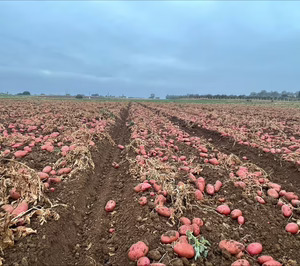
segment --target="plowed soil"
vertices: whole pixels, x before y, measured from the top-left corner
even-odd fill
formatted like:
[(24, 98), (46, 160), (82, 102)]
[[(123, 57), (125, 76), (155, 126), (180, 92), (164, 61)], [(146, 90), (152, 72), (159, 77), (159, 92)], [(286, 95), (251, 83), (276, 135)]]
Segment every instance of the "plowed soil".
[[(110, 261), (109, 253), (122, 253), (122, 257), (127, 248), (123, 244), (118, 247), (111, 239), (111, 234), (107, 231), (113, 226), (117, 232), (120, 232), (120, 239), (122, 239), (122, 231), (130, 231), (135, 228), (134, 212), (132, 194), (132, 189), (134, 180), (130, 175), (128, 171), (128, 164), (125, 153), (121, 151), (108, 140), (104, 140), (98, 144), (97, 149), (93, 154), (93, 160), (95, 164), (95, 169), (66, 182), (59, 186), (52, 197), (67, 205), (67, 207), (60, 207), (56, 209), (61, 216), (58, 221), (50, 221), (45, 225), (41, 227), (37, 224), (33, 225), (38, 228), (38, 235), (32, 235), (21, 241), (13, 248), (6, 251), (5, 258), (5, 265), (72, 265), (113, 265)], [(128, 116), (128, 110), (124, 110), (121, 114), (121, 118), (112, 129), (110, 133), (115, 143), (125, 145), (129, 143), (130, 132), (126, 125), (126, 120)], [(105, 203), (111, 199), (115, 200), (117, 205), (114, 213), (107, 213), (104, 209)], [(114, 161), (119, 163), (120, 167), (116, 169), (111, 165)]]
[[(111, 265), (116, 266), (137, 265), (128, 259), (127, 253), (130, 246), (137, 241), (144, 241), (149, 247), (150, 251), (148, 255), (152, 262), (161, 262), (167, 265), (180, 266), (187, 265), (225, 266), (229, 265), (237, 259), (228, 253), (221, 251), (218, 246), (220, 240), (226, 238), (248, 243), (255, 241), (262, 242), (267, 254), (282, 260), (287, 259), (285, 265), (296, 266), (300, 260), (300, 255), (297, 251), (300, 247), (299, 243), (300, 237), (285, 233), (286, 218), (281, 215), (280, 210), (276, 205), (277, 201), (269, 199), (265, 205), (258, 204), (240, 189), (234, 187), (233, 182), (227, 182), (229, 173), (226, 169), (214, 170), (203, 163), (196, 150), (182, 143), (176, 143), (180, 149), (179, 155), (186, 155), (198, 157), (197, 162), (203, 166), (202, 174), (211, 185), (218, 180), (222, 181), (224, 185), (218, 195), (213, 197), (206, 195), (205, 200), (199, 204), (195, 201), (191, 209), (187, 210), (183, 215), (189, 218), (200, 217), (205, 221), (200, 233), (212, 244), (207, 259), (196, 260), (180, 258), (175, 254), (171, 245), (160, 245), (160, 235), (169, 230), (179, 230), (179, 223), (172, 225), (167, 218), (160, 216), (155, 212), (153, 202), (149, 201), (146, 206), (140, 206), (137, 201), (140, 196), (133, 191), (133, 187), (138, 183), (139, 176), (134, 176), (130, 171), (128, 157), (132, 158), (136, 155), (126, 148), (122, 151), (107, 138), (97, 144), (97, 149), (93, 152), (94, 170), (90, 170), (60, 184), (53, 194), (53, 198), (66, 205), (55, 208), (61, 218), (57, 221), (49, 221), (41, 226), (34, 220), (32, 227), (38, 230), (38, 234), (29, 236), (19, 242), (12, 248), (5, 251), (4, 260), (4, 265), (11, 266), (45, 265), (49, 266), (80, 265)], [(247, 156), (249, 160), (265, 170), (270, 174), (270, 179), (283, 185), (285, 189), (298, 193), (300, 189), (299, 172), (295, 165), (281, 160), (276, 156), (261, 152), (253, 148), (237, 144), (231, 138), (223, 137), (218, 133), (197, 127), (191, 128), (183, 121), (176, 117), (170, 117), (171, 121), (192, 136), (205, 137), (222, 152), (228, 154), (233, 153), (239, 156)], [(122, 110), (121, 117), (111, 129), (109, 133), (115, 143), (127, 146), (130, 142), (130, 129), (125, 123), (130, 121), (129, 114), (130, 103), (127, 108)], [(226, 202), (232, 209), (241, 208), (246, 219), (246, 224), (241, 226), (229, 217), (222, 216), (215, 211), (215, 207), (220, 205), (219, 197), (226, 197)], [(113, 212), (107, 213), (104, 209), (106, 202), (112, 199), (118, 204)], [(258, 265), (255, 258), (245, 255), (252, 265)], [(300, 214), (295, 210), (292, 219), (300, 219)], [(119, 163), (120, 167), (116, 169), (112, 166), (112, 162)], [(151, 191), (142, 193), (149, 199)], [(186, 182), (186, 176), (182, 172), (182, 180)], [(114, 234), (109, 232), (109, 228), (115, 228)], [(167, 207), (171, 199), (167, 198)]]
[(188, 133), (193, 136), (201, 136), (211, 140), (210, 142), (222, 152), (228, 154), (232, 153), (240, 157), (246, 156), (251, 162), (264, 169), (270, 176), (273, 182), (279, 183), (285, 186), (285, 189), (291, 191), (296, 192), (300, 191), (300, 184), (299, 180), (300, 176), (300, 168), (293, 163), (287, 161), (281, 160), (279, 156), (269, 153), (264, 152), (259, 149), (236, 143), (232, 138), (223, 136), (218, 132), (199, 127), (189, 127), (186, 122), (176, 117), (171, 117), (170, 120), (175, 124), (179, 125), (182, 129)]

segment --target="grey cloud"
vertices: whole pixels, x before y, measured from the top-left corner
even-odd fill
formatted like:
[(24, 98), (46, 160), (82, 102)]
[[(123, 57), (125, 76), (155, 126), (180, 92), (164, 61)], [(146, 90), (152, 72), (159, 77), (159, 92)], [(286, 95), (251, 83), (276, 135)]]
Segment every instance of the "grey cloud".
[(298, 91), (299, 54), (298, 49), (300, 42), (299, 2), (239, 1), (229, 2), (215, 1), (166, 1), (162, 2), (152, 1), (90, 1), (84, 2), (70, 1), (23, 2), (0, 2), (0, 90), (8, 90), (12, 92), (18, 92), (26, 88), (34, 93), (62, 93), (66, 90), (70, 93), (86, 93), (90, 91), (104, 94), (148, 96), (152, 92), (162, 97), (167, 94), (190, 93), (248, 93), (253, 90), (268, 89), (289, 90)]

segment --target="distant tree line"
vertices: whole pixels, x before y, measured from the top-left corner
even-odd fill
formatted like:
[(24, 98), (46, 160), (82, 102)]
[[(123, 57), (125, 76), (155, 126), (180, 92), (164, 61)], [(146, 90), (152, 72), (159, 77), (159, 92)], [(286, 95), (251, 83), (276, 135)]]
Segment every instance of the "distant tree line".
[(17, 93), (16, 95), (21, 95), (30, 96), (31, 94), (29, 91), (25, 91), (21, 93)]
[(252, 92), (248, 95), (236, 95), (230, 94), (232, 95), (222, 94), (197, 94), (175, 95), (167, 95), (166, 98), (167, 99), (198, 98), (219, 99), (254, 99), (275, 100), (300, 100), (300, 91), (296, 92), (292, 92), (282, 91), (281, 93), (276, 91), (267, 92), (266, 90), (262, 90), (261, 92), (255, 93), (257, 92)]

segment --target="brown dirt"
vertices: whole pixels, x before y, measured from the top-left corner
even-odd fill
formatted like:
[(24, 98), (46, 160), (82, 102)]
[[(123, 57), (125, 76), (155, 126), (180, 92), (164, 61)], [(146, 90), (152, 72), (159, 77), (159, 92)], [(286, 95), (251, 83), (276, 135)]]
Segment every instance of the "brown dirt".
[[(221, 180), (224, 184), (220, 192), (213, 197), (206, 195), (206, 199), (200, 204), (196, 201), (192, 210), (187, 210), (183, 215), (189, 218), (201, 217), (205, 223), (200, 232), (212, 245), (207, 260), (193, 260), (179, 259), (174, 253), (171, 245), (160, 245), (160, 235), (169, 230), (178, 230), (179, 224), (167, 225), (167, 218), (161, 217), (153, 210), (154, 204), (149, 203), (145, 206), (140, 206), (137, 199), (141, 196), (146, 196), (150, 199), (150, 191), (137, 194), (133, 191), (133, 187), (138, 183), (139, 176), (132, 176), (129, 171), (129, 163), (125, 155), (135, 156), (126, 150), (121, 151), (106, 139), (97, 144), (97, 149), (93, 153), (93, 158), (95, 165), (94, 171), (78, 174), (74, 179), (67, 180), (58, 186), (51, 198), (68, 206), (55, 208), (61, 217), (58, 221), (50, 221), (42, 227), (33, 220), (33, 228), (38, 229), (38, 234), (30, 236), (16, 243), (15, 247), (5, 251), (4, 265), (10, 266), (43, 265), (47, 266), (80, 265), (113, 265), (117, 266), (136, 265), (127, 258), (128, 249), (134, 242), (141, 241), (147, 243), (152, 254), (151, 262), (160, 260), (168, 265), (202, 265), (211, 266), (216, 265), (224, 266), (231, 265), (235, 258), (220, 251), (218, 244), (221, 239), (228, 238), (240, 241), (246, 245), (254, 241), (262, 242), (264, 246), (264, 254), (270, 255), (277, 259), (285, 260), (285, 265), (293, 265), (287, 263), (288, 258), (300, 263), (300, 255), (295, 251), (299, 249), (299, 236), (294, 236), (286, 233), (284, 228), (288, 220), (282, 216), (276, 204), (276, 200), (267, 199), (267, 205), (260, 205), (253, 200), (240, 189), (235, 188), (231, 181), (227, 182), (229, 173), (222, 169), (215, 169), (203, 163), (200, 157), (196, 161), (203, 166), (203, 170), (199, 176), (205, 176), (206, 180), (213, 184), (217, 180)], [(189, 128), (183, 121), (173, 116), (170, 120), (191, 135), (211, 138), (214, 145), (221, 151), (227, 153), (234, 153), (239, 156), (247, 156), (250, 160), (270, 173), (274, 182), (284, 183), (286, 189), (298, 192), (300, 184), (296, 183), (296, 179), (297, 170), (294, 165), (281, 161), (272, 155), (266, 154), (259, 155), (259, 151), (242, 145), (235, 144), (231, 139), (222, 137), (216, 132), (212, 132), (199, 128)], [(130, 141), (130, 131), (125, 122), (131, 120), (128, 116), (129, 107), (121, 111), (121, 117), (110, 131), (110, 135), (116, 144), (128, 145)], [(230, 218), (218, 214), (214, 211), (216, 206), (220, 205), (218, 197), (225, 197), (228, 205), (232, 208), (241, 208), (246, 219), (246, 224), (242, 226)], [(181, 143), (176, 143), (180, 148), (178, 155), (198, 156), (197, 151), (191, 147)], [(109, 213), (105, 212), (104, 207), (106, 202), (111, 199), (115, 200), (117, 204), (115, 212)], [(111, 166), (112, 162), (120, 163), (118, 170)], [(295, 212), (292, 219), (300, 219), (300, 213)], [(246, 255), (252, 265), (256, 265), (253, 258)], [(181, 173), (179, 179), (186, 182), (185, 174)], [(107, 232), (112, 227), (116, 230), (114, 234)], [(294, 188), (287, 183), (297, 184)], [(283, 180), (288, 173), (289, 179)]]
[(300, 168), (293, 163), (287, 161), (281, 160), (279, 156), (264, 152), (259, 149), (236, 143), (232, 138), (223, 136), (218, 132), (206, 129), (199, 127), (189, 127), (186, 122), (176, 117), (171, 117), (170, 120), (175, 124), (179, 125), (181, 129), (193, 136), (202, 136), (208, 139), (211, 139), (211, 143), (219, 150), (224, 153), (229, 154), (233, 153), (234, 154), (241, 158), (245, 156), (253, 163), (262, 168), (270, 175), (272, 181), (284, 185), (284, 189), (295, 192), (300, 191), (300, 184), (299, 180), (300, 176)]
[[(218, 247), (219, 241), (226, 238), (236, 240), (246, 245), (252, 242), (262, 242), (264, 249), (263, 254), (272, 256), (276, 259), (283, 261), (283, 265), (299, 265), (300, 261), (300, 255), (293, 252), (299, 248), (299, 237), (286, 233), (285, 227), (288, 222), (295, 222), (300, 219), (300, 210), (295, 209), (292, 218), (288, 219), (283, 216), (280, 209), (277, 205), (278, 200), (272, 199), (268, 197), (265, 198), (267, 203), (263, 205), (256, 202), (253, 195), (246, 194), (243, 190), (235, 187), (232, 182), (228, 180), (229, 171), (227, 172), (223, 169), (213, 168), (206, 164), (201, 163), (202, 158), (198, 160), (204, 170), (198, 176), (204, 176), (207, 182), (213, 184), (218, 180), (223, 181), (223, 188), (214, 196), (206, 195), (202, 205), (195, 203), (199, 207), (194, 206), (192, 211), (188, 210), (184, 215), (189, 218), (200, 217), (204, 220), (205, 224), (201, 231), (201, 235), (203, 236), (213, 244), (208, 256), (207, 260), (197, 261), (196, 265), (231, 265), (235, 258), (227, 254), (222, 253)], [(299, 193), (299, 172), (295, 165), (288, 162), (282, 161), (277, 157), (271, 154), (265, 154), (253, 148), (237, 144), (230, 138), (221, 136), (218, 132), (208, 130), (200, 128), (189, 128), (185, 122), (176, 117), (171, 117), (170, 120), (184, 131), (188, 133), (192, 136), (211, 138), (211, 143), (221, 151), (227, 154), (235, 153), (238, 157), (247, 156), (250, 161), (268, 172), (272, 181), (283, 185), (285, 189)], [(236, 221), (218, 214), (214, 211), (217, 206), (222, 204), (217, 200), (224, 197), (227, 203), (231, 209), (241, 209), (246, 220), (246, 223), (240, 227)], [(180, 149), (180, 154), (187, 154), (190, 156), (197, 156), (199, 152), (187, 145), (176, 142)], [(258, 265), (253, 257), (246, 255), (246, 257), (251, 263), (251, 265)]]
[[(113, 222), (117, 233), (121, 229), (120, 237), (116, 232), (117, 239), (122, 239), (122, 231), (126, 225), (130, 228), (135, 226), (135, 222), (131, 220), (137, 215), (133, 215), (132, 184), (134, 181), (128, 172), (128, 163), (125, 159), (125, 154), (111, 144), (107, 139), (98, 143), (97, 150), (93, 152), (93, 158), (95, 165), (94, 171), (89, 171), (78, 176), (74, 179), (68, 181), (57, 187), (57, 191), (53, 195), (53, 199), (58, 199), (60, 203), (68, 204), (66, 208), (60, 207), (56, 209), (62, 217), (57, 221), (50, 221), (45, 225), (41, 227), (34, 221), (33, 226), (38, 228), (38, 234), (30, 236), (16, 244), (14, 248), (7, 250), (5, 254), (5, 265), (15, 265), (19, 264), (38, 265), (94, 265), (95, 260), (97, 265), (113, 265), (110, 261), (112, 258), (108, 254), (115, 245), (110, 245), (108, 242), (111, 236), (108, 230)], [(121, 118), (112, 129), (110, 134), (116, 143), (126, 145), (129, 141), (130, 132), (125, 123), (128, 115), (128, 110), (123, 110)], [(114, 213), (107, 213), (104, 209), (106, 202), (111, 199), (116, 200), (117, 206)], [(110, 165), (115, 161), (118, 162), (124, 161), (117, 170)], [(125, 247), (124, 243), (120, 242), (122, 244), (117, 251), (117, 254), (123, 252)]]
[[(228, 180), (229, 171), (227, 172), (223, 169), (215, 168), (200, 161), (203, 171), (195, 177), (204, 176), (207, 182), (213, 184), (219, 179), (223, 184), (221, 191), (212, 196), (205, 194), (205, 200), (199, 204), (195, 200), (193, 209), (186, 211), (185, 216), (191, 219), (195, 217), (201, 217), (204, 221), (204, 225), (201, 229), (201, 235), (205, 237), (210, 243), (213, 243), (207, 259), (202, 261), (197, 261), (196, 265), (206, 265), (205, 262), (214, 263), (211, 265), (221, 265), (225, 266), (229, 265), (237, 259), (232, 256), (222, 253), (218, 246), (219, 241), (223, 239), (233, 239), (242, 243), (246, 246), (250, 243), (255, 242), (259, 242), (263, 244), (264, 251), (263, 254), (272, 256), (277, 259), (283, 258), (287, 258), (285, 265), (294, 265), (287, 263), (288, 258), (300, 263), (300, 255), (293, 252), (300, 247), (299, 242), (300, 236), (289, 235), (284, 229), (289, 220), (283, 216), (279, 207), (275, 205), (279, 201), (268, 197), (265, 198), (267, 203), (263, 205), (256, 202), (253, 195), (246, 194), (242, 189), (234, 187), (233, 182)], [(243, 226), (239, 226), (237, 221), (225, 216), (217, 214), (215, 210), (217, 206), (223, 204), (218, 201), (219, 198), (226, 198), (226, 204), (232, 209), (241, 209), (247, 222)], [(176, 143), (179, 147), (182, 154), (196, 155), (197, 151), (191, 147), (180, 143)], [(295, 210), (292, 218), (288, 222), (294, 222), (300, 219), (300, 210)], [(246, 255), (246, 257), (251, 263), (251, 265), (258, 265), (253, 257)]]
[[(56, 221), (49, 221), (41, 227), (33, 218), (32, 228), (38, 230), (38, 234), (29, 236), (17, 242), (15, 246), (5, 251), (4, 260), (4, 265), (10, 266), (43, 265), (47, 266), (84, 265), (111, 265), (122, 266), (136, 264), (128, 259), (127, 253), (130, 246), (138, 241), (143, 241), (148, 245), (150, 250), (160, 257), (167, 251), (159, 245), (161, 234), (171, 229), (177, 229), (177, 226), (171, 226), (166, 224), (167, 219), (158, 215), (154, 210), (154, 204), (150, 204), (141, 207), (138, 203), (139, 196), (147, 196), (150, 200), (150, 192), (136, 194), (133, 190), (134, 185), (139, 184), (138, 177), (133, 177), (129, 172), (129, 163), (126, 159), (126, 154), (135, 155), (125, 150), (121, 151), (106, 139), (97, 144), (97, 149), (92, 153), (95, 166), (94, 171), (90, 170), (85, 173), (78, 174), (74, 179), (67, 180), (58, 186), (55, 192), (49, 195), (51, 199), (67, 205), (67, 207), (59, 207), (55, 209), (60, 215), (60, 219)], [(128, 114), (129, 107), (121, 112), (121, 118), (111, 130), (110, 134), (115, 143), (125, 145), (129, 144), (130, 138), (130, 130), (126, 126), (126, 121), (130, 121)], [(114, 212), (108, 214), (104, 209), (105, 203), (112, 198), (117, 204)], [(170, 254), (164, 257), (169, 260), (175, 257), (171, 248)], [(112, 162), (117, 162), (121, 166), (117, 169), (111, 166)], [(116, 232), (112, 234), (107, 231), (113, 227)]]

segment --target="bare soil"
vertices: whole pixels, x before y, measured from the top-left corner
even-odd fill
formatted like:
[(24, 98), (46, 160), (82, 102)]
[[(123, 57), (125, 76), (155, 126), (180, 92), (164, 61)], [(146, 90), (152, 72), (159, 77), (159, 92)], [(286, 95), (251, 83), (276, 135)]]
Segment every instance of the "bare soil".
[[(137, 241), (143, 241), (149, 245), (151, 262), (161, 261), (167, 265), (180, 266), (187, 265), (226, 266), (230, 264), (237, 259), (218, 249), (219, 240), (226, 238), (234, 239), (245, 244), (253, 242), (262, 242), (264, 247), (264, 254), (270, 255), (277, 259), (285, 260), (284, 265), (300, 265), (300, 255), (297, 251), (300, 247), (300, 235), (295, 236), (286, 233), (284, 229), (287, 222), (276, 205), (277, 201), (268, 199), (267, 204), (263, 205), (256, 203), (244, 191), (233, 186), (232, 182), (228, 182), (228, 172), (224, 171), (216, 172), (208, 166), (204, 166), (200, 176), (205, 176), (207, 181), (213, 184), (217, 180), (221, 180), (225, 184), (215, 198), (206, 195), (206, 199), (200, 204), (195, 202), (193, 208), (185, 211), (184, 216), (190, 218), (199, 217), (204, 220), (204, 225), (201, 229), (201, 233), (212, 245), (207, 259), (191, 260), (183, 259), (174, 254), (172, 246), (160, 244), (160, 235), (169, 230), (178, 230), (179, 224), (172, 225), (168, 223), (168, 219), (160, 216), (154, 211), (154, 204), (149, 203), (145, 206), (140, 206), (137, 199), (143, 195), (150, 199), (149, 191), (142, 194), (136, 194), (132, 189), (138, 182), (138, 176), (133, 176), (129, 170), (129, 163), (125, 156), (135, 156), (126, 150), (121, 151), (106, 138), (97, 144), (97, 148), (93, 153), (95, 169), (81, 174), (60, 184), (51, 197), (67, 205), (56, 208), (61, 217), (58, 221), (49, 221), (42, 226), (33, 220), (32, 227), (38, 230), (38, 234), (30, 236), (16, 243), (15, 247), (6, 250), (4, 258), (4, 265), (10, 266), (45, 265), (49, 266), (80, 265), (113, 265), (117, 266), (136, 265), (129, 261), (127, 254), (129, 247)], [(282, 184), (285, 189), (296, 192), (300, 192), (299, 172), (295, 165), (281, 160), (276, 156), (261, 152), (253, 148), (237, 144), (230, 138), (222, 137), (219, 133), (200, 128), (191, 128), (183, 121), (173, 116), (170, 120), (192, 136), (200, 136), (209, 139), (221, 151), (228, 154), (233, 153), (239, 156), (247, 156), (249, 160), (264, 169), (270, 174), (272, 181)], [(130, 106), (122, 111), (120, 117), (109, 133), (116, 144), (121, 144), (125, 146), (130, 143), (130, 129), (125, 125), (129, 120), (128, 113)], [(242, 210), (246, 220), (246, 224), (241, 226), (229, 217), (225, 217), (215, 212), (215, 207), (220, 205), (219, 197), (225, 197), (228, 205), (233, 209), (238, 208)], [(181, 143), (176, 143), (180, 148), (180, 153), (197, 156), (196, 150)], [(107, 213), (104, 209), (106, 202), (112, 199), (116, 201), (117, 206), (114, 212)], [(252, 265), (257, 265), (254, 258), (245, 255)], [(117, 170), (111, 166), (112, 162), (118, 162), (120, 166)], [(291, 219), (300, 219), (300, 213), (296, 211)], [(109, 233), (109, 228), (115, 228), (115, 233)]]

